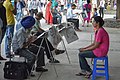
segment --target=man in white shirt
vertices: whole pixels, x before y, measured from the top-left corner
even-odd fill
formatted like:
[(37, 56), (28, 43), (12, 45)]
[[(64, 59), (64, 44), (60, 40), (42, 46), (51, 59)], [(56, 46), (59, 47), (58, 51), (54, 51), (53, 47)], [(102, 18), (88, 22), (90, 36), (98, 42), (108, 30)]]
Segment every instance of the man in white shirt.
[(100, 0), (100, 2), (99, 9), (100, 7), (99, 13), (102, 18), (104, 17), (104, 9), (105, 1), (104, 0)]
[(73, 14), (73, 10), (77, 7), (75, 6), (77, 5), (73, 4), (71, 6), (67, 11), (67, 21), (69, 22), (73, 22), (75, 26), (74, 27), (75, 30), (77, 31), (81, 31), (79, 28), (79, 19), (77, 19), (73, 18), (77, 16), (77, 12), (76, 14)]

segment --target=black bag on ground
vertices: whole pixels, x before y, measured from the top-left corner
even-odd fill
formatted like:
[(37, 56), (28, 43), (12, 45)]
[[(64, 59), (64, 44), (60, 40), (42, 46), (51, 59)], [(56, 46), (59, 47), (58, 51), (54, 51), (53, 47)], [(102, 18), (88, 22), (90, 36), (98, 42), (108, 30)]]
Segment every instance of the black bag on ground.
[(12, 61), (9, 61), (5, 62), (5, 63), (3, 71), (4, 69), (4, 78), (9, 79), (17, 79), (18, 80), (27, 79), (27, 78), (29, 74), (27, 66), (27, 63), (25, 62), (18, 62)]

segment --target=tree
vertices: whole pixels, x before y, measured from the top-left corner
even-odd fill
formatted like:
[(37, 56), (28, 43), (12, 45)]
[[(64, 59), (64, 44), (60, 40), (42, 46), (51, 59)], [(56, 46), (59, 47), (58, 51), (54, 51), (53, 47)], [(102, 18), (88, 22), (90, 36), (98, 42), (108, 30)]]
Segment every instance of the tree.
[(117, 7), (116, 14), (116, 19), (120, 19), (120, 0), (117, 0), (117, 5), (116, 3)]

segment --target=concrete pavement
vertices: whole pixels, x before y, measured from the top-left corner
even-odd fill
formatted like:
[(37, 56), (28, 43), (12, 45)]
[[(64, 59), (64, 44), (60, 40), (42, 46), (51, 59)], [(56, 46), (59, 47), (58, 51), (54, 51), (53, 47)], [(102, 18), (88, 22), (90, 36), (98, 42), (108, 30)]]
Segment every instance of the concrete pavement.
[[(78, 60), (78, 48), (83, 47), (90, 44), (93, 38), (92, 35), (93, 37), (93, 30), (92, 25), (89, 27), (85, 27), (87, 28), (81, 27), (79, 28), (83, 30), (82, 32), (76, 32), (79, 38), (80, 39), (69, 44), (68, 45), (64, 37), (63, 38), (63, 39), (65, 43), (70, 60), (71, 63), (69, 64), (67, 57), (65, 53), (60, 55), (55, 56), (55, 58), (59, 60), (61, 62), (58, 64), (50, 64), (46, 58), (46, 66), (44, 67), (48, 68), (48, 72), (43, 73), (39, 73), (35, 72), (36, 77), (31, 77), (28, 79), (26, 80), (88, 80), (83, 77), (79, 77), (74, 75), (80, 71)], [(119, 80), (120, 78), (119, 73), (120, 75), (120, 47), (119, 49), (120, 45), (120, 39), (119, 35), (120, 33), (120, 29), (118, 28), (109, 28), (105, 27), (105, 28), (108, 32), (110, 37), (110, 48), (108, 56), (109, 56), (109, 68), (110, 80)], [(2, 61), (2, 63), (0, 65), (0, 80), (6, 80), (8, 79), (4, 79), (3, 74), (3, 70), (4, 62), (6, 61)], [(49, 26), (44, 23), (44, 20), (41, 21), (43, 28), (47, 29)], [(60, 49), (64, 49), (62, 43), (60, 43), (58, 47)], [(105, 78), (103, 77), (98, 77), (97, 80), (105, 80)], [(88, 59), (89, 64), (90, 63), (90, 59)], [(109, 17), (111, 16), (109, 15), (105, 15)], [(80, 23), (81, 25), (81, 22)], [(91, 66), (92, 68), (92, 65)]]

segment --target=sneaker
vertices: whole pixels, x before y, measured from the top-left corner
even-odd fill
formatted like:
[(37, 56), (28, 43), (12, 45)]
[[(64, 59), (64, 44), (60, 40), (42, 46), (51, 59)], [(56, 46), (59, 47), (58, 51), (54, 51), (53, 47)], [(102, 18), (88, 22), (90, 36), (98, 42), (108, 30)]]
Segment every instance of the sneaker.
[(89, 27), (88, 23), (87, 26), (88, 27)]
[(1, 56), (0, 55), (0, 60), (8, 60), (6, 59)]
[(60, 50), (56, 49), (55, 52), (56, 56), (57, 55), (61, 54), (65, 52), (65, 50)]
[(83, 31), (79, 29), (75, 30), (80, 32)]
[(49, 70), (42, 67), (36, 67), (36, 72), (45, 72)]
[(15, 56), (13, 55), (6, 55), (6, 58), (13, 58)]
[(31, 72), (30, 75), (31, 77), (35, 77), (35, 76), (34, 72)]
[(84, 27), (84, 25), (81, 26)]
[(54, 61), (50, 60), (49, 63), (59, 63), (61, 62), (55, 59), (52, 60)]

